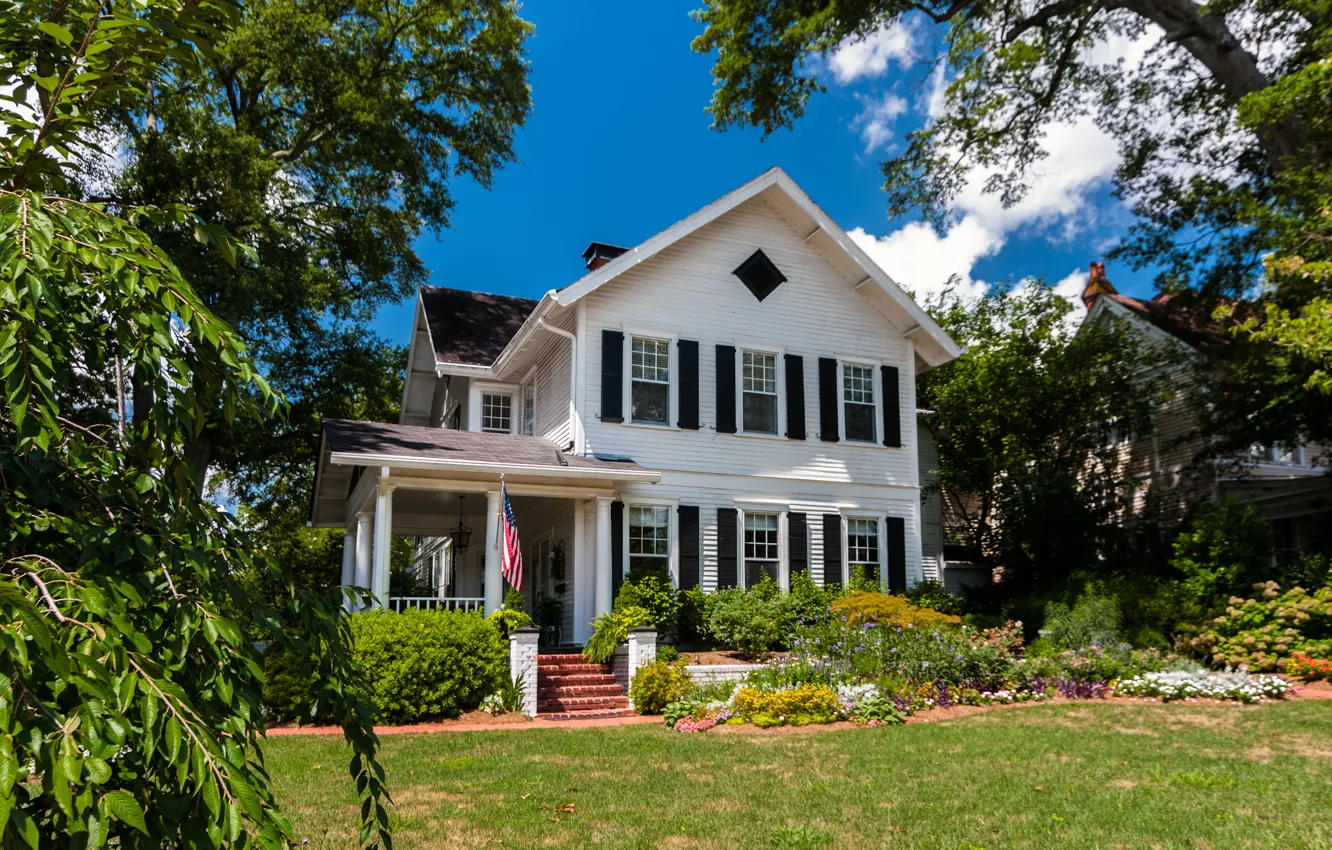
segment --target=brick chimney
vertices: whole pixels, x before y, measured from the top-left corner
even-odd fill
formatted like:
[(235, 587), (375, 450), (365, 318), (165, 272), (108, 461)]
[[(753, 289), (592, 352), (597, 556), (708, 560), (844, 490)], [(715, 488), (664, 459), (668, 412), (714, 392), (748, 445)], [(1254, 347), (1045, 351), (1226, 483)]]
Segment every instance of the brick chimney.
[(598, 242), (592, 242), (582, 254), (588, 271), (595, 271), (627, 251), (626, 248)]
[(1092, 261), (1090, 265), (1088, 280), (1080, 298), (1089, 312), (1100, 294), (1117, 294), (1117, 291), (1105, 276), (1105, 267), (1103, 263)]

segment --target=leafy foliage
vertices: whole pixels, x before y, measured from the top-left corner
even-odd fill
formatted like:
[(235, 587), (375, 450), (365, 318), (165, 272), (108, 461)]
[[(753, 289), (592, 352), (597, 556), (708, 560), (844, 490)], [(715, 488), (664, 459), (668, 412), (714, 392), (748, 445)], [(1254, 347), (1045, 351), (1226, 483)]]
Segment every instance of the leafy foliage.
[(787, 602), (778, 589), (775, 594), (765, 593), (763, 588), (757, 586), (747, 591), (739, 588), (724, 589), (713, 595), (708, 623), (709, 632), (725, 647), (735, 650), (741, 657), (753, 658), (775, 647), (784, 635), (783, 625), (786, 621)]
[(505, 607), (492, 612), (487, 619), (498, 631), (502, 639), (507, 640), (515, 629), (533, 626), (533, 619), (523, 611)]
[(628, 640), (629, 629), (651, 625), (650, 614), (643, 609), (635, 606), (625, 606), (595, 617), (592, 623), (594, 631), (583, 649), (583, 656), (590, 663), (600, 664), (609, 662), (616, 649)]
[[(231, 516), (199, 497), (201, 469), (189, 451), (213, 415), (221, 422), (258, 422), (280, 406), (240, 339), (210, 308), (143, 229), (175, 228), (228, 260), (251, 259), (249, 251), (183, 207), (125, 207), (121, 215), (59, 195), (83, 179), (97, 119), (119, 103), (146, 95), (149, 79), (200, 72), (199, 59), (233, 23), (237, 9), (226, 3), (163, 4), (150, 1), (125, 6), (9, 4), (2, 15), (5, 134), (0, 142), (0, 370), (5, 396), (0, 416), (0, 694), (0, 833), (9, 847), (285, 847), (292, 836), (271, 789), (263, 760), (263, 676), (254, 636), (306, 659), (303, 673), (317, 681), (313, 708), (341, 725), (352, 750), (350, 770), (361, 806), (361, 840), (388, 843), (386, 796), (368, 707), (357, 697), (348, 623), (339, 613), (341, 599), (296, 592), (277, 566), (261, 557)], [(284, 610), (268, 609), (239, 579), (249, 573), (286, 590)], [(152, 399), (129, 423), (122, 379), (128, 373)]]
[(910, 602), (918, 607), (931, 609), (949, 615), (963, 615), (964, 603), (962, 597), (950, 593), (941, 582), (928, 579), (917, 583), (908, 590), (905, 595)]
[(1198, 613), (1204, 612), (1225, 598), (1248, 589), (1271, 570), (1271, 543), (1269, 525), (1252, 505), (1242, 505), (1229, 500), (1204, 505), (1197, 510), (1188, 527), (1176, 538), (1171, 565), (1179, 572), (1181, 588)]
[(1047, 604), (1042, 634), (1055, 650), (1078, 650), (1093, 646), (1109, 647), (1119, 643), (1121, 619), (1119, 604), (1113, 597), (1103, 594), (1093, 588), (1079, 596), (1072, 608), (1060, 601)]
[(661, 660), (656, 660), (639, 668), (635, 673), (630, 688), (630, 695), (635, 712), (639, 714), (660, 714), (668, 704), (683, 699), (690, 687), (690, 676), (682, 664), (671, 664)]
[(410, 609), (400, 613), (377, 610), (350, 615), (357, 665), (363, 672), (366, 697), (374, 706), (377, 719), (392, 722), (410, 722), (429, 717), (452, 717), (479, 706), (483, 698), (502, 684), (507, 668), (507, 649), (496, 628), (477, 614), (454, 611)]
[(735, 708), (746, 721), (760, 727), (787, 725), (799, 726), (811, 724), (830, 723), (840, 718), (842, 714), (836, 692), (826, 686), (809, 684), (781, 691), (766, 691), (751, 687), (742, 687), (734, 695)]
[(945, 614), (926, 608), (919, 608), (902, 596), (894, 596), (872, 591), (855, 591), (832, 602), (832, 610), (848, 619), (853, 624), (871, 623), (885, 626), (922, 628), (929, 629), (959, 625), (961, 621), (959, 616)]
[(622, 584), (614, 603), (615, 607), (638, 607), (647, 612), (649, 619), (648, 625), (655, 626), (660, 640), (677, 633), (680, 606), (674, 586), (667, 577), (652, 572), (636, 577), (632, 576)]
[(1332, 587), (1324, 587), (1309, 591), (1297, 587), (1283, 592), (1273, 581), (1255, 585), (1249, 598), (1233, 597), (1224, 611), (1178, 642), (1180, 647), (1219, 667), (1246, 667), (1267, 672), (1284, 670), (1295, 651), (1314, 658), (1332, 659)]

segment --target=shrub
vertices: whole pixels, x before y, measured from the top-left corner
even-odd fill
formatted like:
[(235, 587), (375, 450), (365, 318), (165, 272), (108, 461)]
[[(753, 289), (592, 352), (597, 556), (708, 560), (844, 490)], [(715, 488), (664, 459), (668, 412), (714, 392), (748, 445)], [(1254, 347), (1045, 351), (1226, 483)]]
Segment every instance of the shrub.
[(1332, 560), (1327, 555), (1303, 551), (1298, 553), (1294, 561), (1278, 569), (1274, 578), (1281, 587), (1294, 587), (1315, 588), (1332, 585)]
[(382, 611), (357, 613), (350, 616), (355, 659), (364, 676), (363, 686), (380, 720), (401, 723), (434, 716), (452, 717), (474, 708), (501, 683), (506, 671), (506, 647), (495, 625), (475, 614), (450, 611), (408, 610), (398, 614)]
[(649, 614), (643, 609), (632, 605), (596, 617), (593, 621), (594, 632), (584, 647), (583, 656), (588, 662), (600, 664), (609, 662), (616, 649), (628, 639), (629, 629), (650, 625)]
[(752, 687), (741, 687), (734, 696), (734, 708), (746, 721), (761, 727), (784, 725), (800, 725), (830, 723), (840, 719), (842, 713), (836, 692), (824, 685), (806, 685), (791, 689), (772, 692), (768, 692)]
[(1241, 505), (1231, 501), (1222, 501), (1202, 506), (1192, 519), (1188, 528), (1175, 540), (1171, 565), (1181, 574), (1181, 587), (1193, 603), (1205, 610), (1227, 596), (1239, 593), (1265, 578), (1271, 562), (1270, 527), (1252, 505)]
[(677, 642), (681, 645), (690, 646), (701, 646), (710, 645), (711, 640), (707, 625), (713, 596), (705, 593), (699, 587), (678, 591), (677, 598), (679, 604), (676, 635)]
[(515, 629), (533, 626), (533, 619), (523, 611), (505, 607), (497, 610), (488, 617), (488, 621), (495, 626), (502, 639), (507, 640)]
[(505, 595), (502, 608), (517, 611), (524, 611), (526, 606), (526, 602), (522, 592), (515, 589), (510, 589)]
[(708, 623), (709, 631), (723, 645), (738, 652), (743, 657), (752, 658), (772, 648), (782, 636), (781, 625), (785, 609), (785, 600), (780, 596), (767, 596), (761, 583), (755, 589), (747, 591), (736, 588), (723, 590), (713, 595)]
[(487, 696), (480, 705), (480, 709), (494, 716), (515, 712), (520, 709), (524, 693), (525, 677), (521, 674), (516, 677), (502, 681), (498, 689)]
[(676, 591), (667, 578), (654, 572), (646, 572), (623, 583), (614, 604), (615, 608), (639, 607), (647, 613), (649, 620), (646, 624), (656, 628), (661, 638), (677, 634), (680, 605)]
[(1108, 646), (1118, 644), (1121, 619), (1118, 603), (1113, 597), (1099, 593), (1094, 589), (1088, 589), (1077, 601), (1072, 608), (1063, 603), (1053, 602), (1047, 604), (1045, 610), (1045, 623), (1040, 632), (1056, 650), (1075, 650), (1094, 645)]
[(1296, 651), (1315, 658), (1332, 658), (1332, 587), (1324, 587), (1310, 593), (1298, 587), (1282, 593), (1274, 581), (1254, 585), (1255, 595), (1249, 598), (1232, 597), (1224, 611), (1199, 628), (1181, 636), (1177, 646), (1217, 666), (1241, 667), (1271, 672), (1284, 670), (1291, 655)]
[(907, 591), (906, 598), (914, 605), (921, 608), (926, 608), (950, 615), (959, 615), (963, 613), (964, 603), (962, 598), (949, 592), (942, 583), (934, 580), (924, 580), (916, 584)]
[(642, 666), (635, 674), (631, 683), (630, 695), (636, 714), (660, 714), (667, 705), (682, 699), (689, 690), (690, 682), (689, 675), (682, 665), (674, 665), (658, 660)]
[(801, 572), (792, 575), (790, 581), (790, 591), (788, 597), (788, 612), (792, 627), (816, 623), (830, 615), (832, 601), (842, 594), (839, 586), (819, 586), (808, 573)]
[(881, 625), (929, 629), (960, 624), (960, 617), (944, 614), (931, 609), (919, 608), (901, 596), (892, 596), (875, 591), (854, 591), (832, 602), (832, 610), (847, 617), (852, 624), (871, 623)]
[(1309, 656), (1301, 652), (1293, 652), (1287, 664), (1287, 674), (1294, 676), (1298, 676), (1310, 681), (1315, 680), (1332, 678), (1332, 660), (1318, 659)]
[(316, 703), (317, 675), (296, 652), (274, 646), (263, 652), (264, 680), (263, 694), (265, 711), (271, 720), (304, 723), (317, 719), (312, 714)]
[(682, 657), (679, 651), (673, 646), (668, 644), (657, 647), (657, 660), (663, 661), (667, 663), (673, 663), (679, 661)]

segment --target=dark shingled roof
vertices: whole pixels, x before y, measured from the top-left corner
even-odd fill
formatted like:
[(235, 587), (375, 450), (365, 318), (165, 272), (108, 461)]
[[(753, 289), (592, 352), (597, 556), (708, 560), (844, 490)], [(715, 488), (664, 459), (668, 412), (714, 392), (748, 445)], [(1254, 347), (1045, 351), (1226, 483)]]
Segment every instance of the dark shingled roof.
[(1230, 341), (1226, 323), (1213, 319), (1212, 314), (1219, 305), (1235, 306), (1235, 302), (1212, 297), (1203, 296), (1193, 292), (1161, 293), (1149, 300), (1113, 293), (1103, 295), (1147, 320), (1191, 346), (1196, 347), (1206, 343), (1224, 343)]
[(488, 366), (492, 364), (539, 303), (531, 299), (422, 285), (420, 292), (437, 362), (468, 364)]
[(328, 446), (332, 453), (359, 455), (385, 455), (410, 459), (424, 459), (473, 463), (487, 463), (597, 471), (647, 472), (631, 459), (611, 460), (565, 454), (555, 443), (544, 438), (348, 420), (326, 419), (323, 424)]

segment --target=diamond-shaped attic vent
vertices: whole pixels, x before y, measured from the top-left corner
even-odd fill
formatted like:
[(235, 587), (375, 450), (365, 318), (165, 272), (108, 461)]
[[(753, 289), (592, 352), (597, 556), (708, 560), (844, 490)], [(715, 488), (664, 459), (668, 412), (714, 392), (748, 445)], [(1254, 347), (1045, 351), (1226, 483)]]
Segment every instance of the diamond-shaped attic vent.
[(760, 302), (773, 292), (777, 287), (787, 279), (765, 254), (761, 250), (757, 250), (733, 272)]

